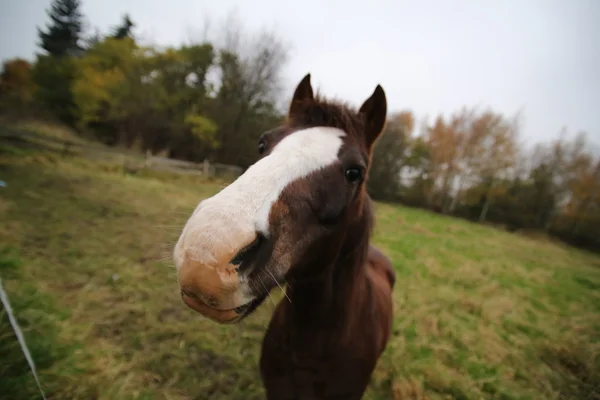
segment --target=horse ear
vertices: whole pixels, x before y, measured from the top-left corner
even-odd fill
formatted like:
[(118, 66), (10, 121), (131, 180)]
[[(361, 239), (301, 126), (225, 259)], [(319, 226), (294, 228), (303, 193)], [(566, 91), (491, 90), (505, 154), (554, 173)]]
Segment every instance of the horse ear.
[(378, 84), (373, 93), (362, 105), (359, 110), (359, 114), (363, 114), (365, 121), (365, 131), (367, 147), (370, 149), (383, 130), (386, 121), (387, 107), (387, 102), (385, 93), (383, 88)]
[(309, 102), (313, 101), (313, 91), (310, 80), (311, 76), (310, 73), (303, 78), (296, 88), (290, 106), (289, 111), (289, 115), (293, 115), (294, 113), (298, 111), (302, 103)]

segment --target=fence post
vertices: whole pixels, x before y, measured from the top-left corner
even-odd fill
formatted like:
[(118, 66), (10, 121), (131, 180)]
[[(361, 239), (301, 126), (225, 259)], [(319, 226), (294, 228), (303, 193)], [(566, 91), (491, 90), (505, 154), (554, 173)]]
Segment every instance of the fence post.
[(209, 177), (210, 171), (210, 164), (207, 158), (203, 162), (203, 173), (205, 177)]

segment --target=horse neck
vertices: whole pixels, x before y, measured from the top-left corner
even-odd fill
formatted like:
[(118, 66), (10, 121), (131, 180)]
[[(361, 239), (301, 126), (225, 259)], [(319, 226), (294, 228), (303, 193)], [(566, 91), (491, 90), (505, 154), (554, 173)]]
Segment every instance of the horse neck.
[(366, 292), (366, 262), (369, 246), (372, 222), (372, 217), (369, 198), (367, 198), (361, 218), (353, 222), (346, 231), (337, 255), (332, 261), (327, 262), (318, 269), (327, 272), (316, 278), (295, 280), (288, 283), (287, 294), (289, 301), (287, 306), (296, 327), (301, 326), (310, 329), (320, 325), (341, 327), (346, 324), (348, 316), (352, 314), (352, 302), (360, 301)]

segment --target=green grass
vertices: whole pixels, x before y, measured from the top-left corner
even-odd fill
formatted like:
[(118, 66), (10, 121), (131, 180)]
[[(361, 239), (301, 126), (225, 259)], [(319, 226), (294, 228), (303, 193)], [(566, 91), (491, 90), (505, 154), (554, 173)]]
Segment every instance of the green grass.
[[(79, 160), (4, 149), (0, 156), (0, 178), (9, 185), (0, 189), (0, 273), (38, 364), (43, 387), (57, 399), (262, 399), (263, 394), (257, 366), (261, 340), (274, 303), (268, 302), (239, 326), (218, 326), (188, 309), (181, 302), (169, 253), (184, 222), (199, 200), (219, 190), (220, 184), (200, 182), (191, 177), (130, 176), (117, 169)], [(366, 399), (600, 399), (600, 257), (545, 240), (529, 238), (413, 209), (377, 203), (377, 226), (374, 240), (392, 259), (397, 271), (394, 332), (373, 377)], [(3, 313), (0, 322), (0, 398), (35, 398), (35, 385)]]

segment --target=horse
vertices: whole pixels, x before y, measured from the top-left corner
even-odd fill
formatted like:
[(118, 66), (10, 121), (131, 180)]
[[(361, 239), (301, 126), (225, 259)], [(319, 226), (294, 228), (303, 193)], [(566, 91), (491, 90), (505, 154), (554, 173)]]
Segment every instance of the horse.
[(358, 110), (343, 102), (326, 99), (314, 93), (308, 73), (296, 87), (285, 120), (281, 125), (263, 133), (258, 142), (258, 160), (232, 183), (213, 196), (200, 202), (184, 226), (173, 253), (182, 300), (189, 308), (218, 323), (234, 324), (247, 317), (262, 304), (273, 288), (285, 286), (285, 295), (276, 306), (262, 342), (259, 370), (268, 400), (304, 399), (360, 399), (366, 391), (377, 363), (387, 344), (392, 329), (393, 313), (392, 292), (396, 277), (391, 261), (370, 242), (374, 220), (372, 203), (365, 186), (374, 145), (385, 126), (388, 100), (380, 84)]

